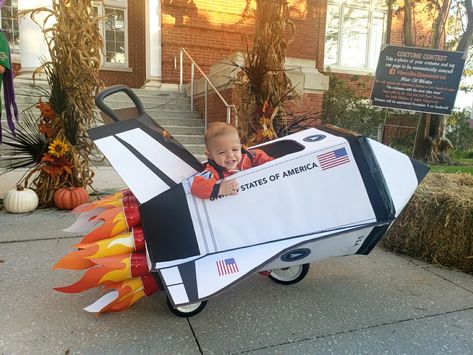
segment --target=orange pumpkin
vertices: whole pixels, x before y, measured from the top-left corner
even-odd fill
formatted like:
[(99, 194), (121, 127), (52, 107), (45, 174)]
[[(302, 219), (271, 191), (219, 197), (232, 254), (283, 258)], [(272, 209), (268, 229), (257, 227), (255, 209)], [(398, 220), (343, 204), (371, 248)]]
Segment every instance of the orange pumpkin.
[(82, 187), (68, 187), (66, 188), (61, 188), (56, 191), (54, 195), (54, 201), (57, 208), (71, 210), (80, 205), (88, 202), (89, 196), (88, 192)]

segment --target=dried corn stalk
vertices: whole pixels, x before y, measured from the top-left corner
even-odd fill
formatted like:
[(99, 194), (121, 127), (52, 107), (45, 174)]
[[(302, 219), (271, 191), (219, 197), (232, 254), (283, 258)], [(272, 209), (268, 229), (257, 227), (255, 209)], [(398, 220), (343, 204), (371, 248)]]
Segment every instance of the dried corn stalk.
[(285, 119), (284, 103), (293, 99), (296, 95), (290, 80), (287, 76), (284, 68), (287, 46), (292, 40), (294, 33), (294, 25), (290, 20), (287, 0), (256, 0), (256, 30), (253, 47), (244, 53), (244, 61), (239, 76), (234, 82), (239, 92), (240, 104), (239, 108), (240, 128), (243, 142), (250, 145), (277, 137), (275, 132), (280, 130), (281, 126), (286, 124)]
[[(34, 72), (45, 71), (50, 88), (49, 103), (58, 117), (57, 124), (58, 133), (56, 138), (68, 145), (70, 152), (72, 168), (70, 173), (52, 174), (38, 168), (30, 172), (25, 179), (25, 185), (29, 184), (28, 179), (33, 178), (31, 184), (38, 194), (42, 205), (47, 205), (52, 202), (54, 191), (61, 187), (68, 186), (79, 186), (86, 187), (91, 184), (94, 173), (89, 169), (90, 155), (94, 146), (87, 136), (86, 131), (95, 120), (94, 110), (94, 98), (100, 86), (99, 76), (100, 54), (102, 43), (98, 25), (99, 19), (91, 14), (92, 5), (90, 0), (53, 0), (51, 8), (38, 8), (21, 13), (20, 16), (28, 15), (42, 28), (49, 49), (50, 59)], [(48, 14), (42, 23), (36, 22), (35, 15), (46, 12)], [(46, 24), (52, 16), (57, 21), (50, 27)]]

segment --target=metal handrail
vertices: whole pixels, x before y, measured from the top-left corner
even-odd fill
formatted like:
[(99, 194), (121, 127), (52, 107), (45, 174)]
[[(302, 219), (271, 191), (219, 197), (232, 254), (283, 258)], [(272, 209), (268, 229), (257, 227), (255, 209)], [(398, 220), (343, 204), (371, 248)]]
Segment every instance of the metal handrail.
[(207, 129), (208, 121), (208, 85), (210, 85), (222, 102), (226, 107), (226, 122), (230, 124), (231, 122), (231, 110), (233, 109), (235, 113), (235, 125), (237, 125), (238, 119), (237, 110), (235, 105), (229, 105), (211, 81), (198, 65), (184, 48), (180, 48), (180, 68), (179, 91), (184, 91), (183, 76), (184, 53), (191, 62), (191, 79), (190, 83), (191, 101), (191, 111), (194, 112), (194, 92), (195, 70), (196, 67), (205, 79), (204, 88), (204, 115), (205, 129)]

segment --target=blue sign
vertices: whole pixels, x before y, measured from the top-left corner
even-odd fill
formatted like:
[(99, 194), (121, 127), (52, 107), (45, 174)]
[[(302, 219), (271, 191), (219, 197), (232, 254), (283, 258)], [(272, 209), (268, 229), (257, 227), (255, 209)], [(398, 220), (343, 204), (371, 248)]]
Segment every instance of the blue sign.
[(371, 98), (372, 105), (382, 107), (439, 114), (450, 115), (453, 108), (465, 62), (464, 53), (433, 49), (387, 45), (381, 51), (376, 72)]

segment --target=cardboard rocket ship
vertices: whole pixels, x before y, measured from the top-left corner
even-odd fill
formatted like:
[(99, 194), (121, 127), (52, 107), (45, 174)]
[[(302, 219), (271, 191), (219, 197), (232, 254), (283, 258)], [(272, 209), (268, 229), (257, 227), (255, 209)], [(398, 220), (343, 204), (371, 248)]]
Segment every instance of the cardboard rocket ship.
[(391, 224), (405, 206), (428, 171), (427, 167), (399, 152), (370, 139), (330, 127), (312, 128), (257, 146), (275, 159), (263, 165), (239, 172), (230, 177), (239, 181), (240, 190), (237, 195), (224, 196), (211, 200), (202, 200), (190, 193), (193, 176), (203, 169), (202, 164), (145, 113), (140, 107), (134, 118), (123, 120), (110, 110), (106, 113), (114, 118), (114, 122), (89, 130), (90, 136), (138, 200), (150, 271), (158, 274), (173, 306), (177, 307), (203, 301), (242, 280), (256, 271), (278, 269), (304, 264), (334, 256), (368, 254), (382, 237)]

